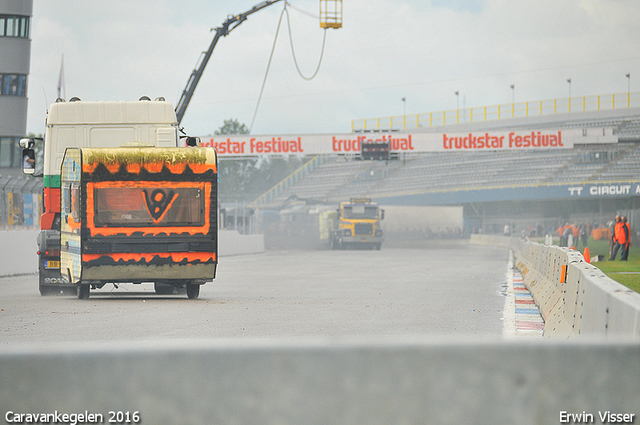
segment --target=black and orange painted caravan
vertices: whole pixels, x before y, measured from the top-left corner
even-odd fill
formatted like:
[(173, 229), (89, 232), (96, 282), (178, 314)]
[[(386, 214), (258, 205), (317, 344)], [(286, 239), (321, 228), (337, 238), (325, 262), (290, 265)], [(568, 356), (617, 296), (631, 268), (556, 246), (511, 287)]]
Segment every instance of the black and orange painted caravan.
[(61, 274), (77, 287), (78, 298), (88, 298), (91, 287), (100, 288), (107, 283), (142, 282), (154, 282), (157, 293), (171, 293), (174, 287), (185, 288), (189, 298), (198, 298), (200, 285), (215, 278), (217, 263), (217, 163), (215, 149), (198, 147), (184, 148), (163, 148), (134, 146), (117, 148), (67, 148), (61, 168)]

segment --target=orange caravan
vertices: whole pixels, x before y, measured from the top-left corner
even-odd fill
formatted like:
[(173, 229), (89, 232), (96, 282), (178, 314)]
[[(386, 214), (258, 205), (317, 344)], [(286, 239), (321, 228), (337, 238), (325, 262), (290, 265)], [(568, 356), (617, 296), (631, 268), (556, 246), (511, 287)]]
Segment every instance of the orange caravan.
[(135, 143), (121, 148), (67, 148), (62, 162), (61, 173), (61, 228), (60, 271), (63, 278), (77, 287), (78, 298), (89, 298), (90, 288), (100, 288), (109, 283), (130, 283), (153, 282), (157, 293), (172, 293), (175, 288), (185, 288), (188, 298), (198, 298), (200, 285), (215, 278), (217, 263), (217, 163), (215, 149), (202, 147), (174, 148), (161, 148)]

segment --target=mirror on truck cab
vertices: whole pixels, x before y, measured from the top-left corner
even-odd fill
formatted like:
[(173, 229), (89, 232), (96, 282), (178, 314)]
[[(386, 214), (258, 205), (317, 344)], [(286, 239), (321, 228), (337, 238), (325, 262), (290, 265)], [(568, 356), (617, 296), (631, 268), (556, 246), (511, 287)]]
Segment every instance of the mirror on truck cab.
[(42, 156), (37, 154), (38, 149), (42, 154), (42, 139), (34, 138), (24, 138), (20, 140), (19, 144), (22, 148), (22, 165), (23, 173), (38, 176), (42, 176), (42, 161), (38, 161), (38, 157)]
[(199, 137), (186, 137), (185, 143), (187, 147), (197, 147), (201, 146), (201, 141)]
[(381, 214), (380, 220), (384, 220), (385, 216), (385, 210), (382, 209), (380, 210)]

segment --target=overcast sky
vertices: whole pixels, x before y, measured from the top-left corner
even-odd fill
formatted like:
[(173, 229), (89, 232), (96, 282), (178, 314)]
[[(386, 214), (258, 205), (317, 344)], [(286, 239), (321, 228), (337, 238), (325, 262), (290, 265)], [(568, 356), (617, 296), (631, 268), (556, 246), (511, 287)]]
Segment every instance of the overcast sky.
[[(323, 63), (314, 80), (306, 82), (298, 75), (292, 57), (286, 19), (282, 23), (264, 93), (253, 127), (252, 134), (286, 134), (345, 133), (351, 131), (351, 120), (392, 115), (410, 114), (456, 109), (459, 94), (460, 108), (510, 103), (514, 92), (516, 102), (568, 97), (570, 77), (572, 96), (627, 93), (627, 73), (631, 73), (631, 91), (640, 91), (640, 0), (343, 0), (343, 29), (327, 31)], [(60, 1), (34, 0), (29, 98), (28, 132), (43, 133), (47, 105), (55, 100), (62, 56), (64, 60), (66, 98), (77, 96), (84, 100), (137, 100), (140, 96), (163, 97), (176, 104), (202, 51), (207, 49), (214, 35), (210, 30), (221, 25), (229, 15), (247, 11), (261, 0), (68, 0)], [(210, 135), (230, 117), (251, 125), (283, 6), (282, 1), (254, 14), (227, 37), (220, 39), (182, 122), (189, 135)], [(317, 19), (289, 8), (296, 57), (304, 75), (311, 75), (318, 64), (324, 35)], [(319, 0), (288, 0), (293, 7), (318, 15)]]

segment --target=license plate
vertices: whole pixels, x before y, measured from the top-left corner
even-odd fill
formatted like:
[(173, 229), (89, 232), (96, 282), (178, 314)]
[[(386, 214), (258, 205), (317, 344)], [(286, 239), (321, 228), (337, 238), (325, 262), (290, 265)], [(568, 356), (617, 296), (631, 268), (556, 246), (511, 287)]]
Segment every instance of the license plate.
[(60, 261), (56, 261), (46, 260), (44, 263), (45, 270), (46, 269), (59, 269), (60, 267)]

